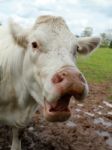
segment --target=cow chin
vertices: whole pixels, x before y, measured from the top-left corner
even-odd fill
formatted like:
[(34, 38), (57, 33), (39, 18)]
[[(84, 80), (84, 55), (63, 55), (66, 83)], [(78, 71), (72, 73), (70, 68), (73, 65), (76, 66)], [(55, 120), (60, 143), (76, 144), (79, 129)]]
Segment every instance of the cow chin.
[(71, 116), (70, 107), (69, 109), (69, 104), (71, 96), (72, 95), (67, 94), (63, 96), (59, 98), (60, 99), (51, 103), (47, 102), (46, 98), (44, 101), (44, 117), (45, 117), (47, 121), (54, 122), (60, 122), (65, 121)]

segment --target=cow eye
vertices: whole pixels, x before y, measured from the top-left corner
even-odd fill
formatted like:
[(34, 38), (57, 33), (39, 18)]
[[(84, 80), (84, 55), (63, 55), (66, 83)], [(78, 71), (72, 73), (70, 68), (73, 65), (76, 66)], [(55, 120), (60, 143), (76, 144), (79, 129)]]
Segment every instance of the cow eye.
[(38, 48), (38, 46), (37, 42), (32, 42), (32, 47), (34, 48)]
[(77, 44), (76, 49), (77, 52), (79, 50), (79, 46)]

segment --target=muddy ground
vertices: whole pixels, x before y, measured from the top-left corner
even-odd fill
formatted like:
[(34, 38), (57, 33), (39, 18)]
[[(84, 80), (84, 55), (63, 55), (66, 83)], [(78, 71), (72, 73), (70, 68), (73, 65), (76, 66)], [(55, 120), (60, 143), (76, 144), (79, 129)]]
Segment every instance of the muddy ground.
[[(35, 116), (30, 124), (26, 127), (22, 137), (22, 149), (25, 150), (112, 150), (112, 96), (112, 92), (109, 90), (112, 85), (108, 84), (91, 84), (90, 87), (90, 93), (89, 95), (83, 103), (79, 103), (75, 101), (72, 98), (70, 106), (72, 109), (72, 115), (70, 119), (66, 122), (62, 123), (50, 123), (44, 120), (43, 116), (42, 116), (41, 112), (38, 112)], [(11, 145), (11, 139), (12, 135), (11, 132), (11, 128), (10, 128), (6, 126), (0, 125), (0, 150), (9, 150)]]

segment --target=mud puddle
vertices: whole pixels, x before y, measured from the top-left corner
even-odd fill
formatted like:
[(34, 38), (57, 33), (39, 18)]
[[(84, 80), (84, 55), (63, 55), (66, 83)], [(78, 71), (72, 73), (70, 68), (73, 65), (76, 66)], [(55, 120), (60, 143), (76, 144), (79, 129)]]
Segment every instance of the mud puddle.
[(110, 147), (111, 149), (112, 147), (112, 134), (108, 133), (110, 132), (104, 131), (96, 131), (96, 132), (99, 136), (104, 137), (104, 138), (106, 141), (106, 142)]

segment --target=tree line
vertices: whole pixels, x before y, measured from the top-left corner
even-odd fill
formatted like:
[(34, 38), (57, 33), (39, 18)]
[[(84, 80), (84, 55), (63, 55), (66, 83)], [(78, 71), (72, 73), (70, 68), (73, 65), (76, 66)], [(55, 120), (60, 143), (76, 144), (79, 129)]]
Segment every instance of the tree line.
[[(112, 29), (108, 29), (104, 32), (100, 33), (101, 39), (101, 45), (99, 46), (103, 47), (107, 47), (112, 48)], [(82, 33), (81, 32), (81, 37), (83, 37), (92, 36), (93, 32), (93, 28), (91, 27), (85, 27)]]

